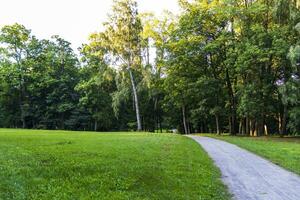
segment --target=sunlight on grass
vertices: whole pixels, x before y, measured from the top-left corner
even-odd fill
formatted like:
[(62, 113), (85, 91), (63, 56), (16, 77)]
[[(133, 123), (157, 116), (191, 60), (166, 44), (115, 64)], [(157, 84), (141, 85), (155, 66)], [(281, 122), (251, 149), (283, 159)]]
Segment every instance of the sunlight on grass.
[(214, 166), (211, 160), (198, 144), (186, 137), (170, 134), (128, 133), (108, 133), (104, 134), (80, 132), (12, 130), (0, 129), (0, 136), (0, 180), (0, 199), (105, 199), (212, 199), (225, 200), (229, 197), (220, 179), (220, 173)]

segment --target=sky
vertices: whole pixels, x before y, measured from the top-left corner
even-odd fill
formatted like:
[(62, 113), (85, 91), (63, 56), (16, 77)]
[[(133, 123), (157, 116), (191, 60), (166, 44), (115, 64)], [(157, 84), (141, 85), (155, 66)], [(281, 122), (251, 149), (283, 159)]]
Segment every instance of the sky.
[[(110, 11), (113, 0), (0, 0), (1, 4), (0, 9), (0, 26), (16, 23), (22, 24), (27, 28), (32, 30), (32, 34), (41, 39), (48, 39), (53, 35), (58, 35), (72, 43), (72, 46), (75, 51), (81, 44), (86, 43), (89, 34), (101, 30), (102, 23), (107, 19), (107, 15)], [(139, 6), (140, 12), (146, 12), (150, 11), (159, 15), (163, 10), (167, 10), (177, 13), (179, 10), (177, 0), (137, 0)]]

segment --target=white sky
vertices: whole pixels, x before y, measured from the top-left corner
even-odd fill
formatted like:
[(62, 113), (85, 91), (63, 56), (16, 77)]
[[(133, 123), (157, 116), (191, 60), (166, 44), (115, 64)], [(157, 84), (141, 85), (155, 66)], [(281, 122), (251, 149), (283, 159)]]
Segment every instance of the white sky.
[[(26, 28), (31, 29), (33, 34), (39, 38), (48, 39), (53, 35), (59, 35), (63, 38), (72, 43), (72, 48), (77, 49), (83, 43), (87, 42), (89, 34), (100, 30), (102, 25), (111, 9), (112, 0), (0, 0), (0, 26), (16, 23), (16, 22), (26, 26)], [(150, 11), (159, 14), (164, 10), (169, 10), (176, 13), (179, 10), (177, 0), (137, 0), (140, 8), (140, 12)]]

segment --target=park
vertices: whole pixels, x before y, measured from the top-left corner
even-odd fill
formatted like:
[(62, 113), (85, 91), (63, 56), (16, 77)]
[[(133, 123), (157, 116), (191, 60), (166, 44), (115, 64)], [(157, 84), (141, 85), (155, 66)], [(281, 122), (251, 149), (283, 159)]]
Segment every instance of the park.
[(162, 2), (134, 0), (98, 0), (75, 1), (71, 4), (66, 0), (45, 0), (42, 6), (34, 0), (10, 0), (0, 8), (0, 87), (0, 200), (80, 200), (272, 200), (300, 200), (300, 0), (167, 0)]

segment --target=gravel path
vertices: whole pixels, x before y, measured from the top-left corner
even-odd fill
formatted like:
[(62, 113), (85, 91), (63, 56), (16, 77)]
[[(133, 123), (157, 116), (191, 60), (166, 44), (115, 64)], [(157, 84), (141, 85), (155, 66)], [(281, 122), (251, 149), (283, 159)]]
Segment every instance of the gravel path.
[(188, 136), (198, 142), (207, 152), (215, 162), (216, 165), (221, 169), (223, 182), (226, 184), (236, 200), (300, 200), (300, 177), (254, 154), (240, 148), (235, 145), (215, 139), (206, 137), (192, 136)]

